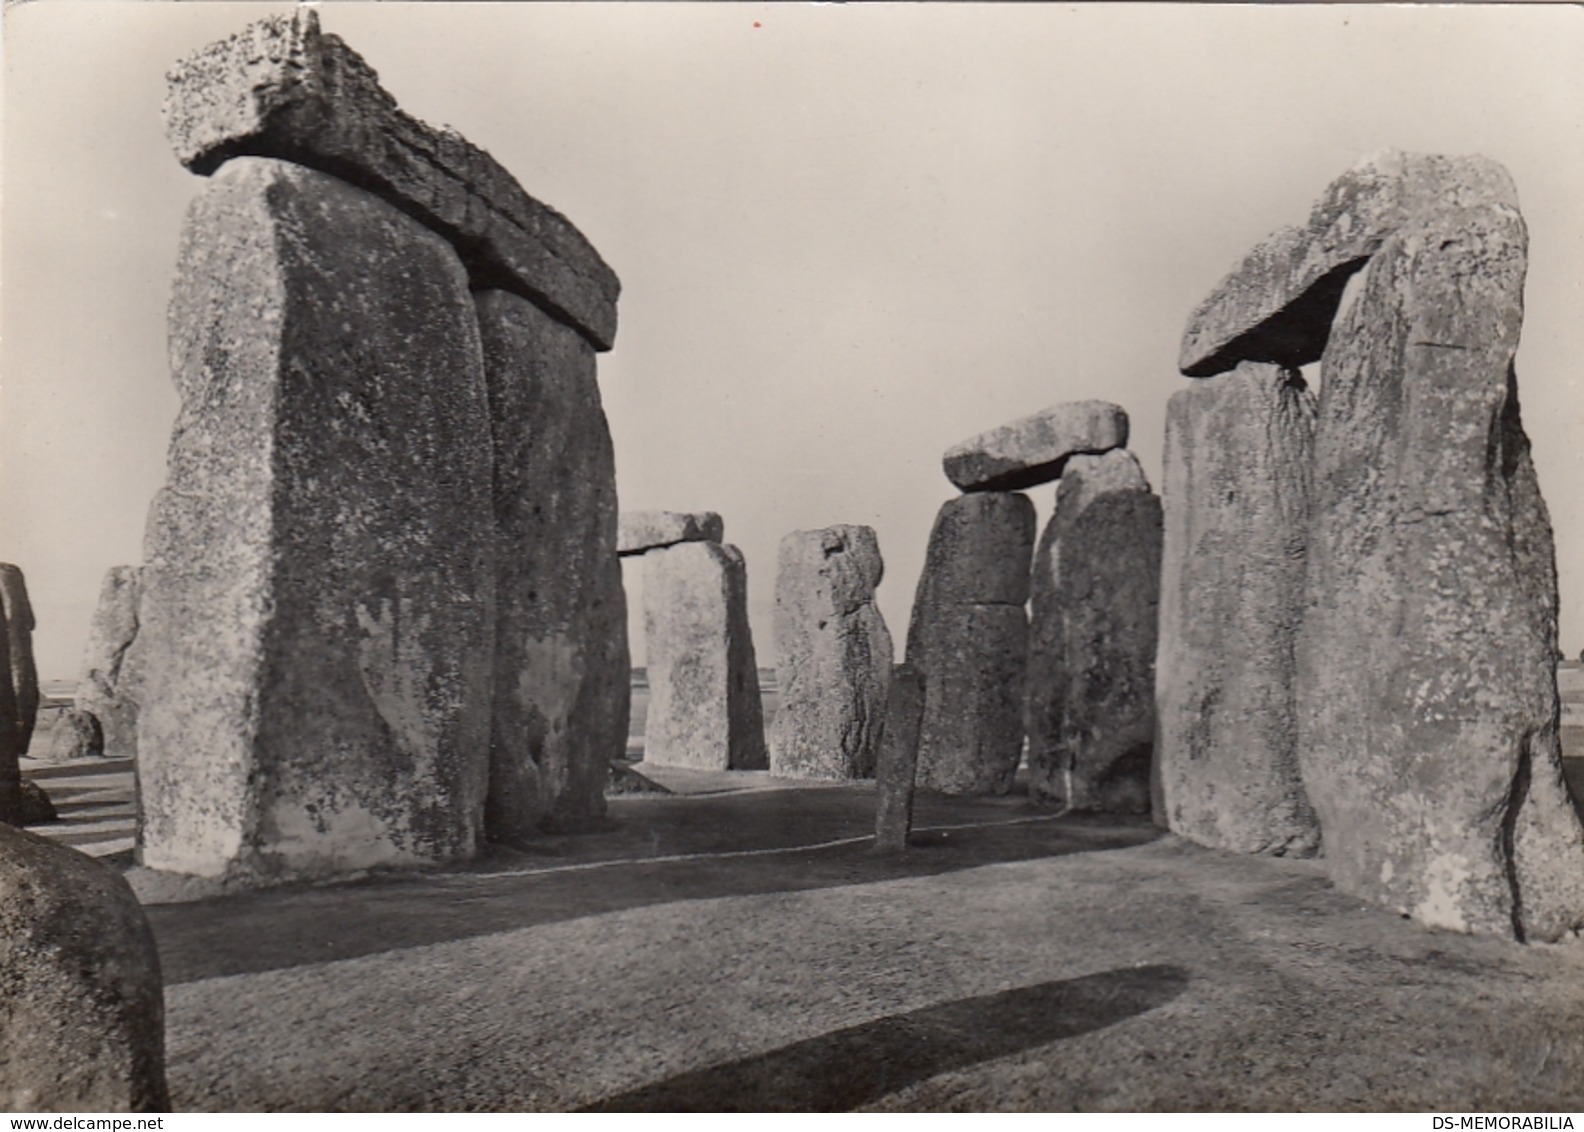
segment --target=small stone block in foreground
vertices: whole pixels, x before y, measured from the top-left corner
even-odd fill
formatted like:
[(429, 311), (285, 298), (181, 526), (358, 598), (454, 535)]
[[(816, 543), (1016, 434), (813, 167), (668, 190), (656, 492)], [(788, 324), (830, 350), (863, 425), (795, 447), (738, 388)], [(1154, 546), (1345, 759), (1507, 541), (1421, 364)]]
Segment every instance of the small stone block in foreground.
[(617, 540), (617, 554), (624, 556), (632, 556), (684, 542), (721, 542), (723, 538), (723, 519), (714, 512), (629, 511), (620, 513)]
[(886, 717), (877, 770), (876, 851), (899, 852), (905, 850), (911, 826), (920, 724), (924, 707), (924, 690), (921, 676), (913, 666), (905, 662), (893, 667), (888, 697)]
[(863, 778), (873, 776), (883, 726), (893, 652), (892, 640), (875, 602), (875, 591), (884, 570), (875, 532), (868, 526), (838, 525), (822, 529), (792, 532), (780, 540), (775, 609), (776, 670), (781, 701), (769, 737), (770, 770), (775, 776), (823, 779)]
[(1092, 400), (1058, 404), (960, 443), (947, 451), (942, 461), (947, 478), (962, 491), (1016, 491), (1056, 480), (1069, 457), (1081, 453), (1096, 454), (1127, 445), (1129, 424), (1127, 414), (1121, 407), (1105, 401)]

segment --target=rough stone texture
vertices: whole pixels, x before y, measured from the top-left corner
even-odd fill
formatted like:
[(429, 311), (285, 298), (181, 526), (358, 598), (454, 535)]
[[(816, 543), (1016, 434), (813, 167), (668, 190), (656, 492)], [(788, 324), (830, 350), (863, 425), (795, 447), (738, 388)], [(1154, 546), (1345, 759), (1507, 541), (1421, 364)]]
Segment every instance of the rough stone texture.
[(769, 763), (772, 774), (783, 777), (827, 779), (866, 778), (874, 774), (884, 719), (893, 655), (892, 640), (875, 601), (875, 590), (883, 575), (883, 563), (874, 530), (868, 526), (838, 525), (816, 530), (791, 532), (780, 541), (776, 587), (774, 624), (779, 705), (769, 738)]
[(623, 556), (631, 556), (683, 542), (698, 541), (721, 542), (723, 538), (723, 519), (715, 512), (638, 511), (620, 513), (616, 551)]
[(105, 742), (101, 723), (94, 713), (78, 708), (64, 711), (52, 730), (48, 749), (44, 756), (44, 761), (56, 763), (105, 755)]
[(140, 600), (139, 860), (151, 868), (245, 884), (467, 858), (477, 849), (486, 785), (494, 581), (490, 559), (490, 432), (479, 332), (465, 272), (446, 242), (380, 200), (329, 176), (278, 161), (244, 157), (226, 163), (196, 199), (186, 219), (170, 315), (172, 370), (181, 398), (164, 486), (150, 509)]
[(137, 635), (139, 571), (135, 566), (116, 566), (109, 569), (102, 582), (78, 678), (75, 706), (94, 714), (103, 730), (104, 753), (113, 757), (129, 757), (135, 754), (137, 709), (131, 686), (136, 680), (130, 677), (132, 648)]
[(1149, 810), (1162, 519), (1160, 504), (1131, 451), (1117, 450), (1097, 456), (1076, 456), (1069, 463), (1059, 485), (1052, 517), (1041, 537), (1032, 569), (1032, 602), (1025, 726), (1029, 741), (1030, 793), (1037, 802), (1082, 811), (1137, 813)]
[(1442, 928), (1551, 941), (1584, 924), (1584, 838), (1560, 773), (1555, 667), (1558, 602), (1552, 536), (1520, 418), (1513, 361), (1521, 326), (1527, 236), (1508, 187), (1481, 205), (1460, 206), (1461, 193), (1396, 231), (1372, 258), (1358, 296), (1340, 317), (1325, 353), (1317, 430), (1306, 609), (1297, 652), (1300, 759), (1304, 781), (1324, 831), (1327, 870), (1338, 887)]
[(45, 791), (37, 782), (24, 778), (21, 783), (21, 810), (19, 820), (13, 824), (24, 826), (30, 826), (50, 823), (59, 820), (54, 804)]
[(181, 163), (198, 173), (209, 174), (231, 157), (246, 155), (280, 158), (335, 175), (376, 194), (446, 237), (465, 259), (476, 289), (496, 287), (518, 292), (577, 328), (600, 351), (612, 348), (620, 281), (568, 219), (529, 196), (499, 162), (452, 130), (432, 128), (402, 112), (363, 59), (335, 35), (321, 34), (316, 11), (300, 7), (295, 14), (269, 17), (188, 57), (170, 71), (164, 113), (166, 130)]
[(1035, 530), (1035, 508), (1025, 495), (983, 491), (943, 503), (934, 524), (911, 615), (905, 656), (925, 681), (925, 706), (920, 727), (917, 779), (919, 786), (952, 794), (1003, 794), (1009, 792), (1021, 757), (1023, 704), (1028, 640), (1029, 565)]
[(1070, 456), (1081, 453), (1099, 453), (1127, 445), (1129, 426), (1127, 414), (1120, 406), (1104, 401), (1092, 400), (1059, 404), (974, 437), (948, 450), (943, 459), (944, 472), (954, 485), (965, 491), (1016, 491), (1056, 480)]
[(15, 702), (6, 719), (10, 721), (19, 755), (28, 753), (36, 722), (40, 693), (32, 646), (32, 633), (36, 626), (22, 570), (15, 565), (0, 563), (0, 615), (4, 621), (9, 642), (7, 660)]
[(1258, 244), (1189, 317), (1178, 363), (1183, 374), (1202, 378), (1232, 369), (1241, 361), (1267, 362), (1295, 368), (1321, 359), (1346, 282), (1404, 222), (1428, 209), (1484, 203), (1517, 208), (1516, 192), (1504, 168), (1486, 158), (1419, 155), (1388, 151), (1367, 157), (1328, 186), (1303, 226), (1283, 228)]
[(84, 854), (32, 834), (0, 825), (0, 1109), (13, 1112), (158, 1112), (170, 1109), (164, 1069), (164, 1005), (159, 959), (149, 922), (122, 876)]
[(20, 749), (20, 730), (18, 726), (18, 700), (10, 662), (10, 628), (0, 616), (0, 822), (20, 824), (22, 806), (21, 791), (22, 782), (19, 765)]
[(645, 617), (650, 698), (646, 720), (644, 762), (650, 765), (742, 770), (766, 769), (768, 762), (755, 654), (747, 615), (746, 572), (743, 556), (735, 546), (692, 541), (651, 552), (644, 558)]
[(1320, 829), (1303, 787), (1297, 761), (1294, 650), (1303, 608), (1309, 485), (1316, 407), (1298, 372), (1260, 363), (1242, 363), (1236, 371), (1195, 383), (1173, 395), (1167, 410), (1159, 642), (1156, 661), (1156, 769), (1163, 793), (1156, 823), (1202, 845), (1248, 853), (1312, 856), (1320, 845)]
[(543, 827), (562, 829), (584, 826), (603, 817), (610, 760), (624, 755), (630, 703), (630, 669), (626, 633), (626, 601), (616, 552), (617, 504), (613, 447), (597, 387), (595, 352), (580, 336), (515, 294), (493, 290), (476, 295), (490, 405), (494, 458), (496, 620), (489, 791), (485, 811), (486, 833), (493, 840), (523, 841)]
[(905, 662), (894, 666), (891, 676), (885, 722), (877, 769), (876, 850), (883, 852), (899, 852), (905, 850), (911, 826), (913, 796), (915, 785), (920, 724), (925, 702), (924, 686), (920, 674), (911, 664)]

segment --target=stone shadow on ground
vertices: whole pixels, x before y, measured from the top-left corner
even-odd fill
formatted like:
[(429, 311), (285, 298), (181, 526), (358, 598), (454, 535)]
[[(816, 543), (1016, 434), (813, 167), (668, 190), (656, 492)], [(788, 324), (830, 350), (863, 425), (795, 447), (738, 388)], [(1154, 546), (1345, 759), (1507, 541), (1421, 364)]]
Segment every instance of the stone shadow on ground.
[(1190, 981), (1183, 968), (1150, 964), (1026, 986), (888, 1016), (800, 1041), (756, 1056), (684, 1073), (611, 1097), (580, 1110), (588, 1112), (653, 1112), (848, 1111), (941, 1073), (964, 1068), (1098, 1030), (1162, 1006), (1182, 993)]
[[(156, 934), (167, 985), (359, 957), (680, 901), (798, 892), (936, 875), (988, 865), (1141, 845), (1163, 835), (1147, 819), (1043, 818), (1025, 805), (987, 804), (937, 808), (933, 815), (981, 822), (915, 832), (912, 851), (898, 856), (877, 855), (872, 848), (872, 792), (822, 789), (796, 799), (797, 791), (692, 799), (659, 798), (632, 801), (617, 830), (557, 839), (559, 856), (548, 861), (509, 851), (482, 866), (497, 869), (382, 876), (345, 884), (261, 891), (188, 904), (150, 905), (145, 910)], [(819, 811), (848, 820), (797, 822)], [(790, 815), (793, 828), (778, 824)]]

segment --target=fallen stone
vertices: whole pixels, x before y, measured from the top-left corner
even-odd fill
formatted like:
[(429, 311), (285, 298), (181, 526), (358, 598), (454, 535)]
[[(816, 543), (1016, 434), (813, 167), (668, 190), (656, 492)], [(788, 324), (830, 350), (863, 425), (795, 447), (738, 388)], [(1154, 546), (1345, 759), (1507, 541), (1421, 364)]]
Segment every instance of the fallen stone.
[(1076, 456), (1070, 461), (1059, 485), (1052, 515), (1034, 557), (1026, 714), (1030, 793), (1036, 802), (1081, 811), (1140, 813), (1149, 811), (1151, 758), (1155, 717), (1153, 699), (1161, 550), (1161, 507), (1133, 453), (1117, 449), (1099, 456)]
[(1099, 453), (1127, 445), (1129, 425), (1127, 414), (1120, 406), (1104, 401), (1093, 400), (1056, 404), (1035, 414), (978, 435), (948, 450), (942, 462), (948, 479), (962, 491), (1016, 491), (1056, 480), (1070, 456), (1082, 453)]
[(598, 350), (609, 350), (614, 342), (619, 280), (581, 233), (562, 215), (528, 195), (508, 172), (488, 154), (449, 129), (436, 130), (402, 112), (363, 59), (335, 35), (321, 33), (316, 11), (301, 7), (291, 15), (271, 16), (193, 54), (170, 70), (163, 114), (167, 134), (181, 163), (199, 174), (209, 175), (231, 158), (246, 155), (279, 158), (328, 173), (376, 194), (448, 239), (464, 258), (475, 289), (500, 288), (519, 293), (572, 325)]
[(478, 327), (466, 273), (444, 240), (375, 197), (315, 171), (269, 159), (236, 158), (218, 171), (188, 211), (170, 309), (172, 370), (181, 398), (164, 485), (151, 507), (141, 579), (139, 649), (139, 861), (150, 868), (250, 884), (465, 859), (477, 849), (486, 790), (494, 587), (491, 547), (489, 416)]
[(1246, 361), (1236, 371), (1192, 384), (1171, 396), (1167, 414), (1163, 484), (1164, 534), (1156, 679), (1156, 762), (1163, 795), (1156, 822), (1201, 845), (1246, 853), (1312, 857), (1320, 847), (1320, 828), (1302, 784), (1297, 758), (1294, 650), (1303, 610), (1309, 486), (1317, 406), (1298, 372)]
[(723, 538), (723, 521), (719, 514), (712, 512), (683, 513), (666, 511), (639, 511), (620, 513), (617, 553), (623, 556), (632, 556), (684, 542), (700, 541), (720, 543)]
[(1034, 507), (1025, 495), (982, 491), (947, 501), (937, 515), (914, 600), (905, 657), (918, 671), (925, 686), (925, 706), (920, 727), (917, 784), (951, 794), (1003, 794), (1010, 791), (1022, 751), (1022, 720), (1028, 640), (1029, 565), (1035, 530)]
[(544, 828), (572, 830), (602, 819), (610, 761), (624, 755), (631, 695), (625, 596), (616, 552), (617, 504), (613, 447), (596, 380), (595, 352), (579, 335), (516, 295), (499, 290), (475, 295), (489, 395), (494, 458), (493, 498), (496, 620), (489, 791), (485, 811), (486, 834), (493, 840), (521, 844)]
[(1485, 203), (1517, 209), (1517, 193), (1505, 169), (1487, 158), (1422, 155), (1388, 151), (1366, 158), (1327, 187), (1302, 227), (1283, 228), (1257, 245), (1188, 318), (1178, 365), (1187, 376), (1206, 377), (1232, 369), (1245, 360), (1297, 368), (1321, 359), (1347, 281), (1405, 222), (1429, 209)]
[(886, 716), (877, 769), (876, 850), (882, 852), (900, 852), (905, 850), (911, 826), (920, 726), (925, 700), (924, 687), (919, 673), (912, 665), (905, 662), (894, 666), (891, 677)]
[(892, 640), (875, 602), (875, 590), (883, 574), (883, 564), (874, 530), (868, 526), (838, 525), (816, 530), (791, 532), (780, 541), (774, 619), (779, 706), (769, 736), (770, 773), (780, 777), (827, 779), (868, 778), (874, 774), (884, 720), (893, 653)]
[(1327, 871), (1338, 888), (1403, 912), (1433, 927), (1533, 940), (1556, 940), (1584, 927), (1584, 836), (1560, 773), (1556, 671), (1557, 587), (1552, 533), (1520, 417), (1513, 361), (1521, 328), (1527, 233), (1507, 191), (1483, 190), (1487, 175), (1401, 227), (1375, 252), (1357, 296), (1339, 318), (1325, 351), (1317, 427), (1306, 611), (1297, 642), (1299, 753), (1304, 782), (1324, 832)]
[(51, 823), (59, 820), (55, 806), (44, 789), (35, 781), (24, 778), (21, 783), (21, 802), (19, 819), (15, 824), (22, 826), (31, 826)]
[(5, 992), (0, 1010), (0, 1107), (11, 1112), (163, 1112), (170, 1108), (164, 1068), (163, 996), (158, 953), (147, 919), (121, 875), (84, 854), (28, 832), (0, 825), (0, 972), (4, 972)]
[(62, 712), (51, 733), (49, 746), (43, 761), (57, 763), (106, 755), (101, 723), (94, 713), (78, 708), (73, 708)]
[(14, 731), (17, 753), (21, 755), (28, 753), (36, 723), (40, 694), (32, 644), (32, 634), (36, 626), (22, 569), (14, 565), (0, 562), (0, 617), (4, 618), (9, 646), (7, 659), (15, 702), (8, 719)]
[(134, 664), (130, 660), (138, 628), (138, 567), (117, 566), (110, 568), (103, 579), (82, 662), (75, 697), (75, 706), (94, 715), (102, 728), (104, 753), (112, 757), (132, 757), (136, 750), (137, 706), (132, 690)]
[(743, 556), (736, 547), (708, 542), (687, 542), (651, 552), (644, 559), (645, 616), (650, 699), (645, 726), (644, 764), (718, 770), (762, 770), (769, 766), (754, 647), (747, 614), (746, 571)]

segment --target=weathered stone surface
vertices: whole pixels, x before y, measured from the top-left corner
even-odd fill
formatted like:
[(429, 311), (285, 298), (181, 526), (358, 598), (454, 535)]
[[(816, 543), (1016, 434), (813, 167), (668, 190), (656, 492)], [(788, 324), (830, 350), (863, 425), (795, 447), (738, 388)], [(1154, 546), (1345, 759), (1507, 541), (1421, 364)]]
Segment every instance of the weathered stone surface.
[(1061, 403), (974, 437), (948, 450), (943, 459), (944, 472), (954, 485), (965, 491), (1016, 491), (1056, 480), (1070, 456), (1081, 453), (1096, 454), (1127, 445), (1129, 425), (1127, 414), (1121, 407), (1102, 400)]
[(1404, 222), (1428, 209), (1487, 202), (1517, 209), (1517, 196), (1509, 175), (1500, 165), (1485, 158), (1411, 154), (1391, 150), (1368, 157), (1333, 182), (1316, 202), (1305, 225), (1281, 229), (1256, 246), (1189, 317), (1178, 364), (1188, 376), (1205, 377), (1232, 369), (1241, 361), (1266, 362), (1295, 368), (1321, 359), (1346, 282)]
[(132, 891), (119, 874), (84, 854), (22, 830), (0, 825), (0, 1052), (0, 1108), (13, 1112), (156, 1112), (170, 1109), (164, 1069), (163, 993), (158, 956), (152, 932)]
[(581, 233), (562, 215), (528, 195), (499, 162), (452, 130), (432, 128), (402, 112), (364, 60), (337, 36), (320, 32), (316, 11), (300, 7), (294, 14), (269, 17), (188, 57), (170, 71), (164, 113), (166, 130), (181, 163), (198, 173), (209, 174), (231, 157), (246, 155), (280, 158), (335, 175), (376, 194), (446, 237), (464, 258), (476, 288), (502, 288), (522, 294), (577, 328), (599, 350), (609, 350), (614, 341), (619, 280)]
[(489, 791), (485, 810), (486, 834), (497, 841), (524, 841), (544, 826), (563, 829), (587, 825), (603, 816), (610, 761), (625, 752), (630, 702), (630, 670), (626, 634), (626, 601), (616, 552), (617, 504), (613, 447), (596, 380), (595, 354), (582, 337), (514, 294), (492, 290), (476, 295), (490, 405), (494, 458), (496, 621)]
[(479, 332), (466, 274), (445, 241), (378, 199), (329, 176), (279, 161), (239, 157), (217, 172), (187, 215), (170, 313), (172, 370), (181, 397), (164, 486), (151, 507), (141, 580), (138, 750), (141, 802), (139, 861), (149, 867), (244, 884), (466, 858), (477, 848), (486, 786), (494, 585), (490, 538), (490, 431)]
[(4, 619), (9, 643), (7, 661), (15, 702), (8, 719), (13, 729), (19, 755), (28, 753), (36, 722), (40, 693), (32, 646), (32, 633), (36, 626), (22, 570), (15, 565), (0, 563), (0, 616)]
[(54, 804), (45, 791), (37, 782), (24, 778), (21, 783), (21, 803), (20, 816), (15, 825), (30, 826), (50, 823), (59, 820)]
[(874, 530), (868, 526), (840, 525), (791, 533), (780, 540), (774, 621), (779, 707), (770, 732), (768, 765), (776, 776), (824, 779), (863, 778), (873, 776), (884, 719), (893, 654), (892, 640), (875, 602), (875, 590), (883, 574), (883, 564)]
[(78, 678), (75, 701), (77, 707), (93, 714), (102, 728), (104, 753), (115, 758), (135, 755), (137, 707), (131, 689), (134, 679), (123, 680), (123, 671), (131, 672), (128, 660), (138, 630), (138, 567), (116, 566), (109, 569), (102, 582)]
[(1010, 790), (1022, 752), (1022, 719), (1028, 639), (1029, 564), (1035, 530), (1034, 508), (1027, 496), (987, 491), (959, 497), (943, 504), (934, 524), (911, 615), (905, 659), (919, 671), (925, 685), (925, 705), (920, 729), (917, 784), (952, 794), (1004, 794)]
[(616, 551), (623, 556), (632, 556), (679, 543), (695, 541), (721, 542), (723, 538), (723, 519), (715, 512), (636, 511), (620, 513)]
[(915, 785), (920, 724), (924, 708), (925, 694), (921, 676), (911, 664), (904, 662), (893, 667), (877, 770), (876, 849), (881, 852), (899, 852), (905, 850), (911, 826), (913, 797)]
[(43, 756), (46, 761), (55, 763), (105, 755), (104, 738), (101, 723), (94, 713), (78, 708), (72, 708), (63, 712), (51, 732), (48, 750)]
[(1163, 490), (1164, 524), (1159, 643), (1156, 662), (1156, 760), (1163, 796), (1156, 822), (1199, 844), (1246, 853), (1312, 856), (1320, 845), (1320, 827), (1303, 789), (1297, 759), (1293, 648), (1303, 611), (1309, 487), (1316, 407), (1298, 372), (1260, 363), (1242, 363), (1236, 371), (1193, 384), (1171, 396), (1167, 414)]
[(651, 552), (644, 557), (644, 580), (647, 670), (651, 696), (645, 726), (645, 764), (721, 770), (766, 769), (768, 761), (756, 660), (747, 614), (746, 571), (743, 556), (735, 546), (691, 541)]
[(1558, 600), (1552, 536), (1520, 418), (1513, 362), (1520, 331), (1527, 242), (1523, 221), (1504, 193), (1491, 192), (1487, 203), (1467, 206), (1461, 193), (1398, 229), (1371, 259), (1362, 288), (1333, 331), (1324, 360), (1317, 427), (1306, 611), (1297, 648), (1300, 760), (1304, 782), (1324, 830), (1327, 870), (1338, 887), (1447, 929), (1551, 941), (1584, 925), (1584, 836), (1560, 775), (1555, 668)]
[(1133, 453), (1117, 449), (1099, 456), (1076, 456), (1070, 461), (1059, 485), (1053, 515), (1041, 537), (1032, 572), (1032, 602), (1025, 726), (1029, 742), (1030, 792), (1037, 802), (1082, 811), (1137, 813), (1149, 810), (1149, 781), (1154, 724), (1154, 679), (1161, 550), (1161, 507)]

